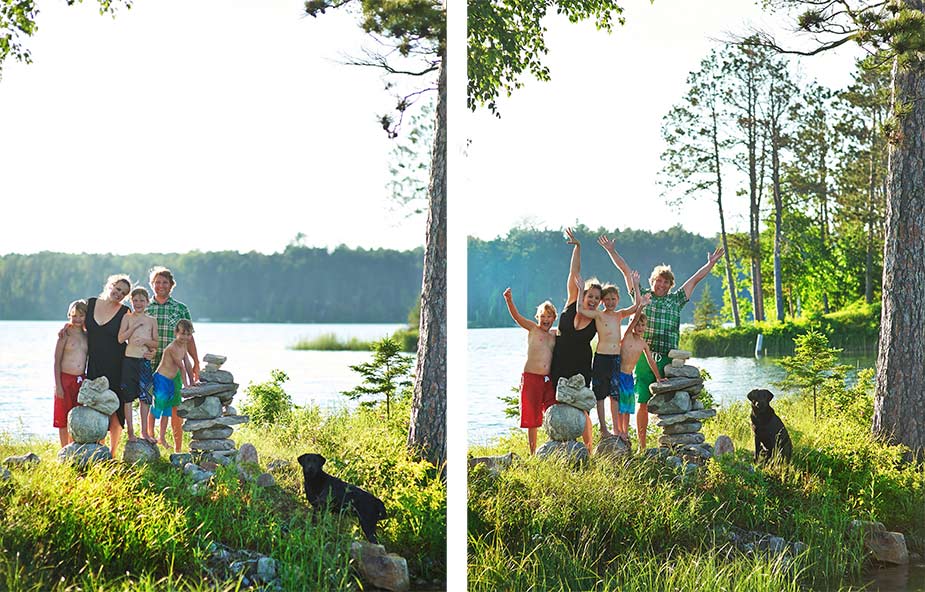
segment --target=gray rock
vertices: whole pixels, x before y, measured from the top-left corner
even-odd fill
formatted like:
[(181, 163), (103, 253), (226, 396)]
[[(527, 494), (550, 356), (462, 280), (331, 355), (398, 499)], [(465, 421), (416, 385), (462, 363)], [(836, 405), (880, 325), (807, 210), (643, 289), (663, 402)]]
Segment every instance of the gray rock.
[(775, 555), (785, 552), (788, 548), (786, 541), (782, 537), (776, 536), (770, 536), (759, 542), (759, 549), (763, 550)]
[(75, 442), (60, 449), (58, 453), (58, 460), (63, 463), (72, 463), (81, 468), (85, 467), (91, 463), (112, 459), (111, 452), (108, 447), (95, 443), (79, 443)]
[(224, 406), (230, 405), (233, 400), (236, 391), (227, 391), (229, 392), (224, 392), (217, 395)]
[(586, 414), (582, 411), (569, 405), (561, 404), (556, 404), (549, 407), (544, 414), (543, 425), (551, 441), (569, 441), (574, 440), (582, 435), (586, 422)]
[(848, 527), (850, 532), (860, 531), (862, 536), (865, 550), (876, 561), (906, 566), (909, 562), (909, 555), (903, 533), (887, 531), (882, 523), (857, 520), (853, 520)]
[[(280, 459), (276, 459), (269, 462), (267, 466), (267, 471), (273, 473), (287, 470), (293, 464), (286, 460)], [(470, 467), (472, 466), (470, 458)], [(508, 453), (514, 456), (513, 453)]]
[(807, 551), (809, 547), (804, 543), (800, 541), (796, 541), (791, 544), (791, 551), (794, 555), (798, 555)]
[(588, 449), (582, 443), (575, 441), (548, 441), (537, 449), (536, 456), (539, 458), (547, 458), (556, 457), (565, 458), (569, 460), (574, 464), (579, 466), (587, 462), (589, 457)]
[(699, 433), (689, 434), (665, 435), (659, 436), (659, 442), (660, 446), (665, 446), (669, 447), (676, 446), (702, 443), (705, 439), (704, 435)]
[(197, 495), (201, 495), (210, 492), (210, 480), (204, 480), (202, 481), (194, 482), (189, 489), (192, 494)]
[(681, 458), (677, 456), (672, 455), (665, 458), (665, 463), (669, 466), (676, 468), (681, 468), (683, 462)]
[(395, 554), (386, 554), (384, 546), (355, 540), (351, 545), (350, 554), (362, 581), (368, 584), (372, 587), (381, 588), (395, 592), (404, 592), (409, 589), (410, 583), (406, 560)]
[(257, 477), (256, 484), (261, 487), (265, 488), (273, 486), (276, 484), (275, 478), (269, 473), (266, 472), (261, 474)]
[(94, 409), (107, 416), (111, 415), (116, 412), (120, 404), (118, 397), (113, 391), (109, 390), (108, 379), (104, 376), (93, 380), (84, 380), (81, 385), (78, 395), (77, 400), (81, 405)]
[(702, 444), (690, 445), (685, 445), (680, 448), (680, 452), (682, 455), (699, 457), (701, 459), (707, 459), (713, 456), (712, 448), (709, 444), (701, 443)]
[(183, 425), (183, 431), (187, 431), (191, 432), (225, 426), (225, 427), (245, 423), (250, 419), (246, 416), (234, 415), (236, 416), (224, 416), (212, 419), (194, 420), (188, 420)]
[(684, 360), (688, 359), (692, 356), (692, 352), (675, 348), (677, 349), (671, 349), (668, 353), (668, 357), (673, 360), (678, 359)]
[(250, 443), (243, 443), (238, 449), (238, 453), (236, 458), (236, 462), (241, 463), (248, 463), (259, 464), (259, 457), (256, 449), (254, 445)]
[(232, 384), (234, 381), (233, 376), (229, 371), (217, 370), (202, 370), (200, 373), (200, 380), (203, 382), (209, 383)]
[(652, 395), (681, 391), (692, 391), (695, 386), (702, 386), (703, 382), (700, 378), (682, 378), (669, 378), (665, 381), (652, 383), (649, 390)]
[(667, 426), (666, 425), (663, 429), (664, 434), (670, 435), (692, 433), (699, 432), (702, 426), (700, 422), (693, 420), (688, 421)]
[(692, 397), (696, 397), (703, 389), (703, 383), (701, 383), (692, 385), (686, 389)]
[(629, 443), (618, 437), (612, 435), (600, 440), (595, 449), (595, 456), (625, 457), (632, 454), (632, 449)]
[(122, 460), (127, 463), (134, 464), (152, 462), (157, 462), (160, 458), (160, 452), (157, 445), (142, 439), (138, 439), (135, 441), (127, 441), (124, 448)]
[(202, 369), (202, 371), (217, 371), (220, 369), (220, 365), (210, 364), (207, 363)]
[(190, 447), (191, 451), (211, 451), (232, 450), (235, 446), (234, 441), (227, 439), (220, 439), (216, 440), (204, 440), (192, 441)]
[(569, 405), (584, 411), (588, 411), (596, 406), (596, 401), (594, 393), (591, 389), (587, 388), (584, 377), (580, 374), (576, 374), (570, 378), (561, 377), (556, 386), (556, 399), (558, 403)]
[(691, 404), (691, 399), (688, 393), (683, 391), (655, 395), (648, 401), (648, 411), (657, 415), (668, 414), (675, 414), (684, 413), (690, 410)]
[(275, 560), (270, 557), (261, 557), (257, 562), (256, 575), (259, 580), (263, 582), (269, 582), (276, 578), (277, 570), (277, 565)]
[(727, 455), (733, 455), (734, 457), (735, 449), (734, 444), (729, 436), (723, 434), (718, 436), (714, 448), (714, 456), (717, 457)]
[(203, 469), (194, 463), (190, 462), (185, 465), (183, 469), (184, 473), (190, 476), (195, 484), (196, 483), (210, 479), (214, 473)]
[(678, 367), (669, 365), (665, 367), (664, 373), (667, 378), (699, 378), (700, 374), (699, 369), (693, 366), (685, 365)]
[(235, 383), (228, 384), (218, 383), (202, 383), (192, 386), (186, 387), (181, 390), (182, 399), (186, 399), (198, 397), (217, 396), (221, 398), (229, 393), (233, 396), (239, 385)]
[(667, 457), (671, 456), (671, 451), (666, 448), (646, 448), (642, 454), (647, 458), (655, 458), (663, 460), (667, 459)]
[(177, 414), (181, 417), (189, 420), (208, 419), (215, 418), (221, 416), (222, 408), (220, 398), (213, 396), (189, 398), (181, 403), (177, 407)]
[(169, 457), (171, 464), (179, 468), (184, 467), (188, 463), (192, 461), (192, 455), (189, 453), (172, 453)]
[(67, 426), (68, 432), (75, 443), (97, 443), (105, 437), (109, 427), (110, 417), (93, 408), (85, 406), (77, 406), (70, 410), (68, 414)]
[(215, 428), (199, 430), (192, 433), (192, 440), (226, 439), (235, 431), (230, 427), (220, 426)]
[(0, 467), (0, 482), (4, 482), (9, 481), (12, 477), (11, 472), (5, 467)]
[[(471, 469), (479, 465), (484, 465), (491, 474), (498, 475), (503, 471), (511, 467), (517, 455), (510, 451), (504, 455), (484, 457), (470, 457), (468, 460), (468, 468)], [(272, 467), (268, 466), (268, 470), (273, 471)]]
[(691, 409), (692, 411), (699, 410), (703, 410), (704, 408), (704, 403), (699, 400), (694, 399), (693, 401), (692, 399), (692, 405)]
[(7, 467), (19, 467), (28, 468), (40, 462), (40, 457), (34, 453), (30, 452), (26, 454), (17, 456), (10, 456), (4, 459), (2, 464)]
[(698, 420), (707, 419), (715, 416), (717, 412), (716, 409), (702, 409), (700, 410), (692, 410), (686, 413), (686, 416), (690, 419), (694, 419)]
[(695, 474), (698, 470), (698, 465), (689, 463), (684, 465), (684, 476), (689, 476)]
[(230, 405), (226, 405), (223, 409), (222, 414), (224, 416), (233, 416), (237, 415), (237, 411), (234, 407)]
[(211, 364), (219, 367), (227, 361), (227, 357), (225, 356), (213, 354), (206, 354), (201, 360), (207, 364)]
[(657, 416), (658, 420), (655, 424), (659, 427), (664, 427), (684, 422), (690, 420), (687, 413), (681, 413), (677, 414), (661, 414)]

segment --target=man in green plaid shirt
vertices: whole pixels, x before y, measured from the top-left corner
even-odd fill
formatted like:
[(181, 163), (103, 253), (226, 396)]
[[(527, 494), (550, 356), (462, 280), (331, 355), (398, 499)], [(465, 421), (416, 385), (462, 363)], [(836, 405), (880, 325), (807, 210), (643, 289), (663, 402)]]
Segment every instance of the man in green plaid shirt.
[[(174, 299), (170, 295), (176, 283), (170, 270), (159, 266), (151, 269), (149, 277), (154, 296), (145, 312), (156, 320), (157, 324), (158, 346), (151, 364), (154, 370), (158, 367), (164, 350), (174, 338), (177, 322), (182, 319), (192, 320), (189, 311), (185, 304)], [(189, 341), (188, 350), (193, 360), (192, 376), (194, 382), (198, 382), (200, 367), (198, 354), (192, 334)], [(182, 441), (182, 419), (174, 412), (171, 416), (171, 425), (176, 443)], [(174, 379), (175, 392), (180, 392), (183, 386), (179, 371)], [(149, 417), (149, 428), (153, 434), (154, 418), (152, 413)]]
[[(650, 277), (650, 289), (640, 291), (652, 295), (651, 301), (645, 312), (648, 320), (647, 327), (644, 337), (653, 353), (659, 371), (663, 374), (664, 368), (669, 362), (667, 355), (670, 350), (678, 348), (680, 333), (681, 309), (690, 299), (692, 293), (697, 284), (708, 275), (716, 263), (724, 255), (724, 250), (720, 247), (707, 256), (707, 263), (703, 266), (675, 292), (670, 292), (676, 281), (669, 265), (656, 266)], [(651, 396), (648, 388), (656, 379), (644, 358), (640, 358), (635, 370), (635, 387), (639, 405), (637, 416), (637, 431), (641, 449), (645, 449), (648, 420), (647, 404)], [(615, 249), (613, 241), (602, 235), (598, 242), (607, 252), (614, 264), (622, 272), (631, 294), (634, 288), (631, 278), (631, 269)]]

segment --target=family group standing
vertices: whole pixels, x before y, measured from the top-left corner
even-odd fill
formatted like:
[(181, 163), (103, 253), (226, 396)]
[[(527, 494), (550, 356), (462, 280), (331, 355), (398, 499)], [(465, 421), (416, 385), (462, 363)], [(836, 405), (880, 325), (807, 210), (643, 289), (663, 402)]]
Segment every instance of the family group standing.
[[(54, 427), (58, 427), (61, 447), (71, 442), (67, 427), (67, 414), (76, 405), (81, 381), (106, 376), (110, 389), (119, 397), (120, 405), (110, 418), (110, 448), (114, 457), (123, 431), (127, 426), (129, 440), (135, 440), (133, 417), (134, 400), (139, 399), (141, 438), (167, 447), (166, 432), (168, 417), (172, 427), (175, 451), (180, 452), (182, 444), (182, 419), (172, 410), (182, 401), (180, 391), (184, 386), (198, 382), (199, 364), (189, 309), (170, 295), (176, 284), (170, 269), (155, 266), (149, 273), (149, 282), (154, 294), (153, 300), (144, 287), (133, 288), (127, 275), (110, 275), (100, 296), (76, 301), (69, 306), (67, 324), (59, 333), (55, 351), (55, 374)], [(157, 418), (161, 419), (159, 438), (154, 439), (154, 425)], [(131, 300), (131, 309), (122, 303), (128, 296)]]
[[(681, 310), (689, 300), (696, 285), (707, 276), (723, 254), (722, 247), (707, 256), (707, 262), (676, 291), (671, 292), (676, 281), (669, 265), (659, 265), (654, 268), (649, 279), (650, 289), (640, 289), (638, 272), (634, 272), (616, 250), (613, 241), (606, 236), (599, 237), (598, 242), (622, 274), (628, 290), (635, 302), (632, 306), (618, 310), (619, 288), (610, 284), (602, 285), (595, 279), (581, 281), (581, 245), (571, 229), (567, 229), (568, 244), (573, 246), (567, 285), (567, 300), (559, 319), (557, 331), (551, 330), (557, 311), (549, 300), (539, 306), (534, 324), (517, 311), (510, 288), (503, 293), (511, 315), (520, 326), (528, 330), (528, 356), (521, 382), (521, 427), (527, 429), (531, 455), (535, 453), (537, 428), (542, 425), (543, 412), (555, 402), (555, 390), (559, 378), (580, 374), (595, 393), (601, 438), (611, 436), (605, 417), (605, 401), (609, 398), (615, 436), (628, 440), (629, 415), (635, 411), (639, 450), (645, 449), (648, 418), (649, 387), (654, 382), (663, 378), (669, 350), (679, 347)], [(592, 422), (588, 414), (582, 439), (590, 452), (592, 441)], [(621, 336), (622, 319), (632, 316), (625, 334)], [(596, 353), (592, 351), (591, 343), (596, 334), (598, 338)]]

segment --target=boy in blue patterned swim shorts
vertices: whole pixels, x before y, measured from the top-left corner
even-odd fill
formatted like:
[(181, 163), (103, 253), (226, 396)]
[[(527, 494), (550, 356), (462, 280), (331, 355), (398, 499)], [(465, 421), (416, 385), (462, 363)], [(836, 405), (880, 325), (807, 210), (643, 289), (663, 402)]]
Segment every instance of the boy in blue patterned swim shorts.
[[(160, 426), (158, 443), (165, 447), (169, 447), (166, 441), (167, 418), (171, 417), (173, 410), (182, 400), (180, 392), (175, 388), (174, 377), (180, 372), (183, 382), (183, 386), (188, 386), (192, 382), (191, 369), (190, 365), (187, 361), (188, 347), (193, 331), (192, 323), (188, 320), (182, 318), (177, 324), (175, 330), (175, 339), (165, 348), (159, 365), (154, 375), (154, 403), (151, 409), (152, 416), (156, 419), (160, 418)], [(176, 453), (181, 452), (182, 440), (175, 438), (174, 447)]]
[[(635, 314), (621, 342), (620, 351), (621, 363), (619, 381), (619, 425), (616, 429), (619, 434), (628, 437), (629, 415), (635, 411), (635, 387), (633, 373), (635, 367), (641, 356), (645, 354), (650, 368), (657, 380), (661, 382), (665, 380), (661, 375), (651, 351), (644, 337), (646, 326), (646, 315), (640, 311)], [(639, 442), (645, 442), (641, 437)]]

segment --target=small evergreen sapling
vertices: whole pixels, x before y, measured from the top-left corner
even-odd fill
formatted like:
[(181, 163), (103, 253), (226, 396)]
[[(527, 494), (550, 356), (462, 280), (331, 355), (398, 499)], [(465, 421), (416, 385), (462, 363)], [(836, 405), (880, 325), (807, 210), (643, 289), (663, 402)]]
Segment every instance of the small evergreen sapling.
[[(390, 418), (390, 404), (392, 399), (412, 384), (408, 373), (413, 359), (402, 354), (400, 345), (394, 340), (390, 338), (384, 338), (373, 343), (374, 355), (372, 361), (350, 366), (352, 370), (360, 374), (365, 379), (362, 384), (351, 390), (341, 393), (355, 400), (367, 395), (377, 397), (385, 395), (387, 418)], [(365, 407), (374, 405), (376, 401), (365, 401), (360, 404)]]
[(812, 391), (814, 419), (817, 414), (817, 394), (819, 390), (826, 382), (834, 380), (843, 381), (845, 374), (850, 367), (846, 365), (837, 364), (839, 353), (843, 350), (836, 348), (831, 348), (827, 337), (822, 333), (815, 330), (810, 331), (794, 338), (795, 346), (795, 355), (781, 358), (777, 363), (787, 371), (787, 377), (777, 384), (784, 388), (795, 388), (805, 392)]

